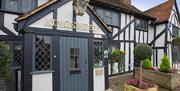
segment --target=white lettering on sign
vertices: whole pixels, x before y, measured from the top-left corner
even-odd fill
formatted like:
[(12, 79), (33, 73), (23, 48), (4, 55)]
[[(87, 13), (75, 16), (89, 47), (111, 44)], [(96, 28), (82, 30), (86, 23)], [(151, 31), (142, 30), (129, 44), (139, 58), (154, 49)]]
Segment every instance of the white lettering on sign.
[(92, 25), (80, 23), (75, 22), (65, 21), (60, 20), (59, 22), (59, 20), (49, 19), (44, 23), (46, 25), (44, 26), (50, 27), (57, 26), (55, 27), (62, 28), (72, 29), (83, 30), (87, 31), (91, 30), (95, 31), (99, 31), (99, 29), (97, 25)]

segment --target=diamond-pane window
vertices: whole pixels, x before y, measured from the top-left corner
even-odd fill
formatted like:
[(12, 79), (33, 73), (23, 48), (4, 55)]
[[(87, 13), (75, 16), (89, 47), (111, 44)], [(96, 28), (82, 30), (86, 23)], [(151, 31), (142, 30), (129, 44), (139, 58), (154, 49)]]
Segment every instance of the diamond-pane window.
[(14, 59), (15, 63), (17, 66), (21, 66), (22, 62), (22, 56), (21, 45), (16, 45), (14, 49)]
[(100, 60), (102, 63), (103, 57), (103, 42), (100, 40), (94, 40), (94, 62), (95, 64), (99, 64)]
[(35, 37), (35, 55), (34, 70), (36, 71), (40, 71), (51, 70), (51, 59), (52, 61), (51, 56), (51, 49), (52, 51), (51, 44), (51, 37), (47, 36), (37, 35)]

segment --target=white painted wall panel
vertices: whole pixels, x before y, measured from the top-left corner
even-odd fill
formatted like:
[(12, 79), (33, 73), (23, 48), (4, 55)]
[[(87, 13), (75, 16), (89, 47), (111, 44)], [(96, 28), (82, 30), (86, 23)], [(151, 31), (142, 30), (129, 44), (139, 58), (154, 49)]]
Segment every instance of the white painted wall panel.
[(129, 40), (129, 28), (128, 28), (124, 31), (126, 31), (125, 34), (125, 40)]
[(147, 32), (145, 32), (144, 35), (144, 43), (147, 43)]
[[(76, 22), (80, 24), (85, 24), (89, 25), (89, 19), (90, 19), (88, 14), (85, 12), (86, 13), (82, 16), (77, 16), (76, 18)], [(78, 30), (77, 28), (77, 32), (85, 32), (89, 33), (89, 31), (87, 30)]]
[[(72, 22), (73, 16), (73, 10), (72, 1), (71, 1), (66, 4), (57, 9), (57, 16), (58, 14), (57, 20), (61, 21), (65, 21)], [(72, 31), (72, 29), (60, 28), (57, 29), (59, 30), (63, 30)]]
[(165, 34), (162, 35), (162, 36), (157, 39), (155, 43), (155, 47), (164, 47), (165, 41)]
[[(92, 91), (105, 91), (105, 78), (104, 74), (105, 70), (104, 72), (104, 68), (105, 67), (101, 68), (94, 69), (94, 90)], [(99, 70), (103, 71), (103, 74), (100, 75), (96, 75), (96, 71)]]
[[(119, 29), (117, 28), (113, 28), (113, 36), (118, 33)], [(117, 40), (119, 38), (117, 37), (113, 40)]]
[(120, 34), (120, 40), (124, 40), (124, 32), (123, 32), (121, 33)]
[(18, 16), (13, 14), (5, 13), (4, 16), (4, 27), (8, 29), (13, 33), (16, 35), (18, 35), (18, 32), (15, 31), (13, 23), (16, 23), (15, 20)]
[(125, 42), (121, 43), (120, 48), (122, 51), (126, 51), (124, 49), (124, 43)]
[(126, 52), (125, 57), (125, 71), (129, 71), (129, 43), (126, 43), (126, 47), (125, 54)]
[(122, 30), (125, 26), (125, 14), (123, 13), (121, 13), (121, 28)]
[(50, 0), (37, 0), (38, 2), (38, 6), (42, 5)]
[[(134, 40), (134, 30), (135, 32), (134, 27), (134, 23), (131, 24), (130, 36), (130, 40)], [(131, 18), (131, 20), (132, 20), (132, 19)]]
[(165, 24), (160, 24), (162, 25), (157, 25), (156, 28), (156, 36), (165, 29)]
[(158, 49), (158, 67), (160, 67), (161, 61), (162, 58), (164, 54), (164, 50), (162, 49)]
[(93, 26), (97, 27), (95, 28), (97, 29), (92, 31), (94, 32), (92, 33), (97, 34), (105, 35), (105, 34), (101, 29), (95, 22), (94, 20), (93, 22)]
[(168, 44), (168, 49), (167, 50), (168, 54), (167, 55), (170, 61), (170, 64), (172, 64), (172, 48), (171, 44)]
[(53, 84), (52, 81), (53, 83), (52, 78), (52, 73), (46, 73), (42, 74), (33, 74), (32, 77), (32, 91), (53, 91), (53, 87), (52, 89)]
[(148, 36), (148, 43), (150, 43), (154, 38), (154, 33), (155, 29), (154, 31), (153, 27), (149, 27)]
[(1, 30), (0, 31), (0, 35), (8, 35), (5, 33)]
[(143, 43), (143, 31), (140, 31), (140, 43)]
[(139, 31), (136, 30), (136, 42), (139, 42), (139, 38), (140, 34), (139, 36)]
[(49, 13), (49, 14), (40, 19), (29, 26), (30, 27), (43, 28), (52, 29), (52, 26), (47, 26), (48, 21), (52, 20), (51, 21), (53, 20), (53, 13)]
[(134, 43), (131, 43), (130, 47), (131, 49), (131, 54), (130, 52), (131, 56), (131, 70), (133, 70), (134, 66), (134, 51), (133, 53), (134, 47)]

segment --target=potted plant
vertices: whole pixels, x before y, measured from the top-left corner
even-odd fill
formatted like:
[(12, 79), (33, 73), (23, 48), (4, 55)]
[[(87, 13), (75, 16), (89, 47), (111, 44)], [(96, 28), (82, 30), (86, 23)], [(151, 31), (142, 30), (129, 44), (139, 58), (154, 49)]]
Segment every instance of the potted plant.
[(0, 91), (3, 90), (5, 83), (5, 81), (10, 79), (10, 65), (12, 61), (11, 60), (12, 56), (10, 52), (1, 41), (0, 44)]
[(135, 47), (134, 51), (134, 55), (136, 59), (140, 60), (140, 72), (139, 79), (137, 80), (134, 79), (129, 81), (129, 79), (125, 84), (125, 91), (158, 91), (158, 89), (157, 85), (150, 83), (152, 84), (149, 84), (150, 82), (143, 81), (142, 78), (142, 64), (144, 63), (143, 67), (149, 66), (148, 67), (152, 65), (149, 65), (149, 61), (148, 58), (150, 58), (152, 54), (152, 49), (149, 45), (145, 44), (139, 44), (139, 45)]
[(114, 61), (119, 62), (120, 59), (124, 57), (125, 53), (126, 52), (124, 52), (119, 49), (115, 49), (112, 53), (112, 57)]
[[(168, 58), (166, 54), (164, 54), (162, 59), (160, 60), (162, 61), (160, 65), (160, 68), (156, 69), (157, 68), (150, 68), (150, 71), (149, 69), (147, 70), (148, 69), (143, 69), (143, 78), (149, 80), (162, 87), (170, 90), (173, 90), (179, 87), (180, 87), (180, 75), (178, 72), (177, 74), (177, 69), (172, 69)], [(139, 78), (139, 73), (140, 69), (136, 68), (135, 69), (135, 78)]]
[(120, 50), (121, 49), (116, 49), (112, 52), (111, 57), (112, 57), (111, 64), (111, 72), (113, 72), (113, 67), (115, 62), (119, 63), (118, 64), (118, 70), (119, 74), (123, 69), (122, 69), (124, 65), (125, 57), (125, 52)]

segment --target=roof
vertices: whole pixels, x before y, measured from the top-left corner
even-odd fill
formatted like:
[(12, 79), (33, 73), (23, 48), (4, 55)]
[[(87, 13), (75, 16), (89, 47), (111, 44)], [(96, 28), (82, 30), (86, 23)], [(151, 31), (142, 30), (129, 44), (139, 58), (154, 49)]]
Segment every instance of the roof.
[(143, 17), (147, 19), (154, 19), (154, 18), (145, 14), (140, 10), (138, 9), (134, 6), (130, 4), (127, 4), (119, 0), (91, 0), (91, 4), (102, 6), (109, 7), (126, 13), (132, 14), (139, 17)]
[(156, 21), (153, 23), (160, 23), (167, 22), (169, 19), (171, 14), (171, 10), (172, 10), (174, 3), (175, 5), (175, 0), (169, 0), (163, 3), (148, 10), (144, 12), (146, 14), (155, 18), (156, 18)]
[[(50, 1), (40, 6), (25, 14), (17, 18), (17, 19), (15, 20), (19, 22), (24, 20), (36, 14), (42, 10), (46, 9), (47, 8), (55, 3), (61, 2), (59, 1), (53, 0), (51, 1)], [(95, 12), (92, 8), (92, 7), (88, 5), (88, 7), (92, 12), (95, 16), (101, 23), (109, 32), (113, 32), (112, 31), (107, 25)]]
[(49, 1), (46, 3), (42, 5), (41, 5), (38, 7), (25, 14), (21, 16), (16, 19), (18, 21), (25, 19), (39, 11), (47, 7), (48, 6), (49, 6), (54, 3), (58, 1), (55, 0), (50, 0), (52, 1)]

